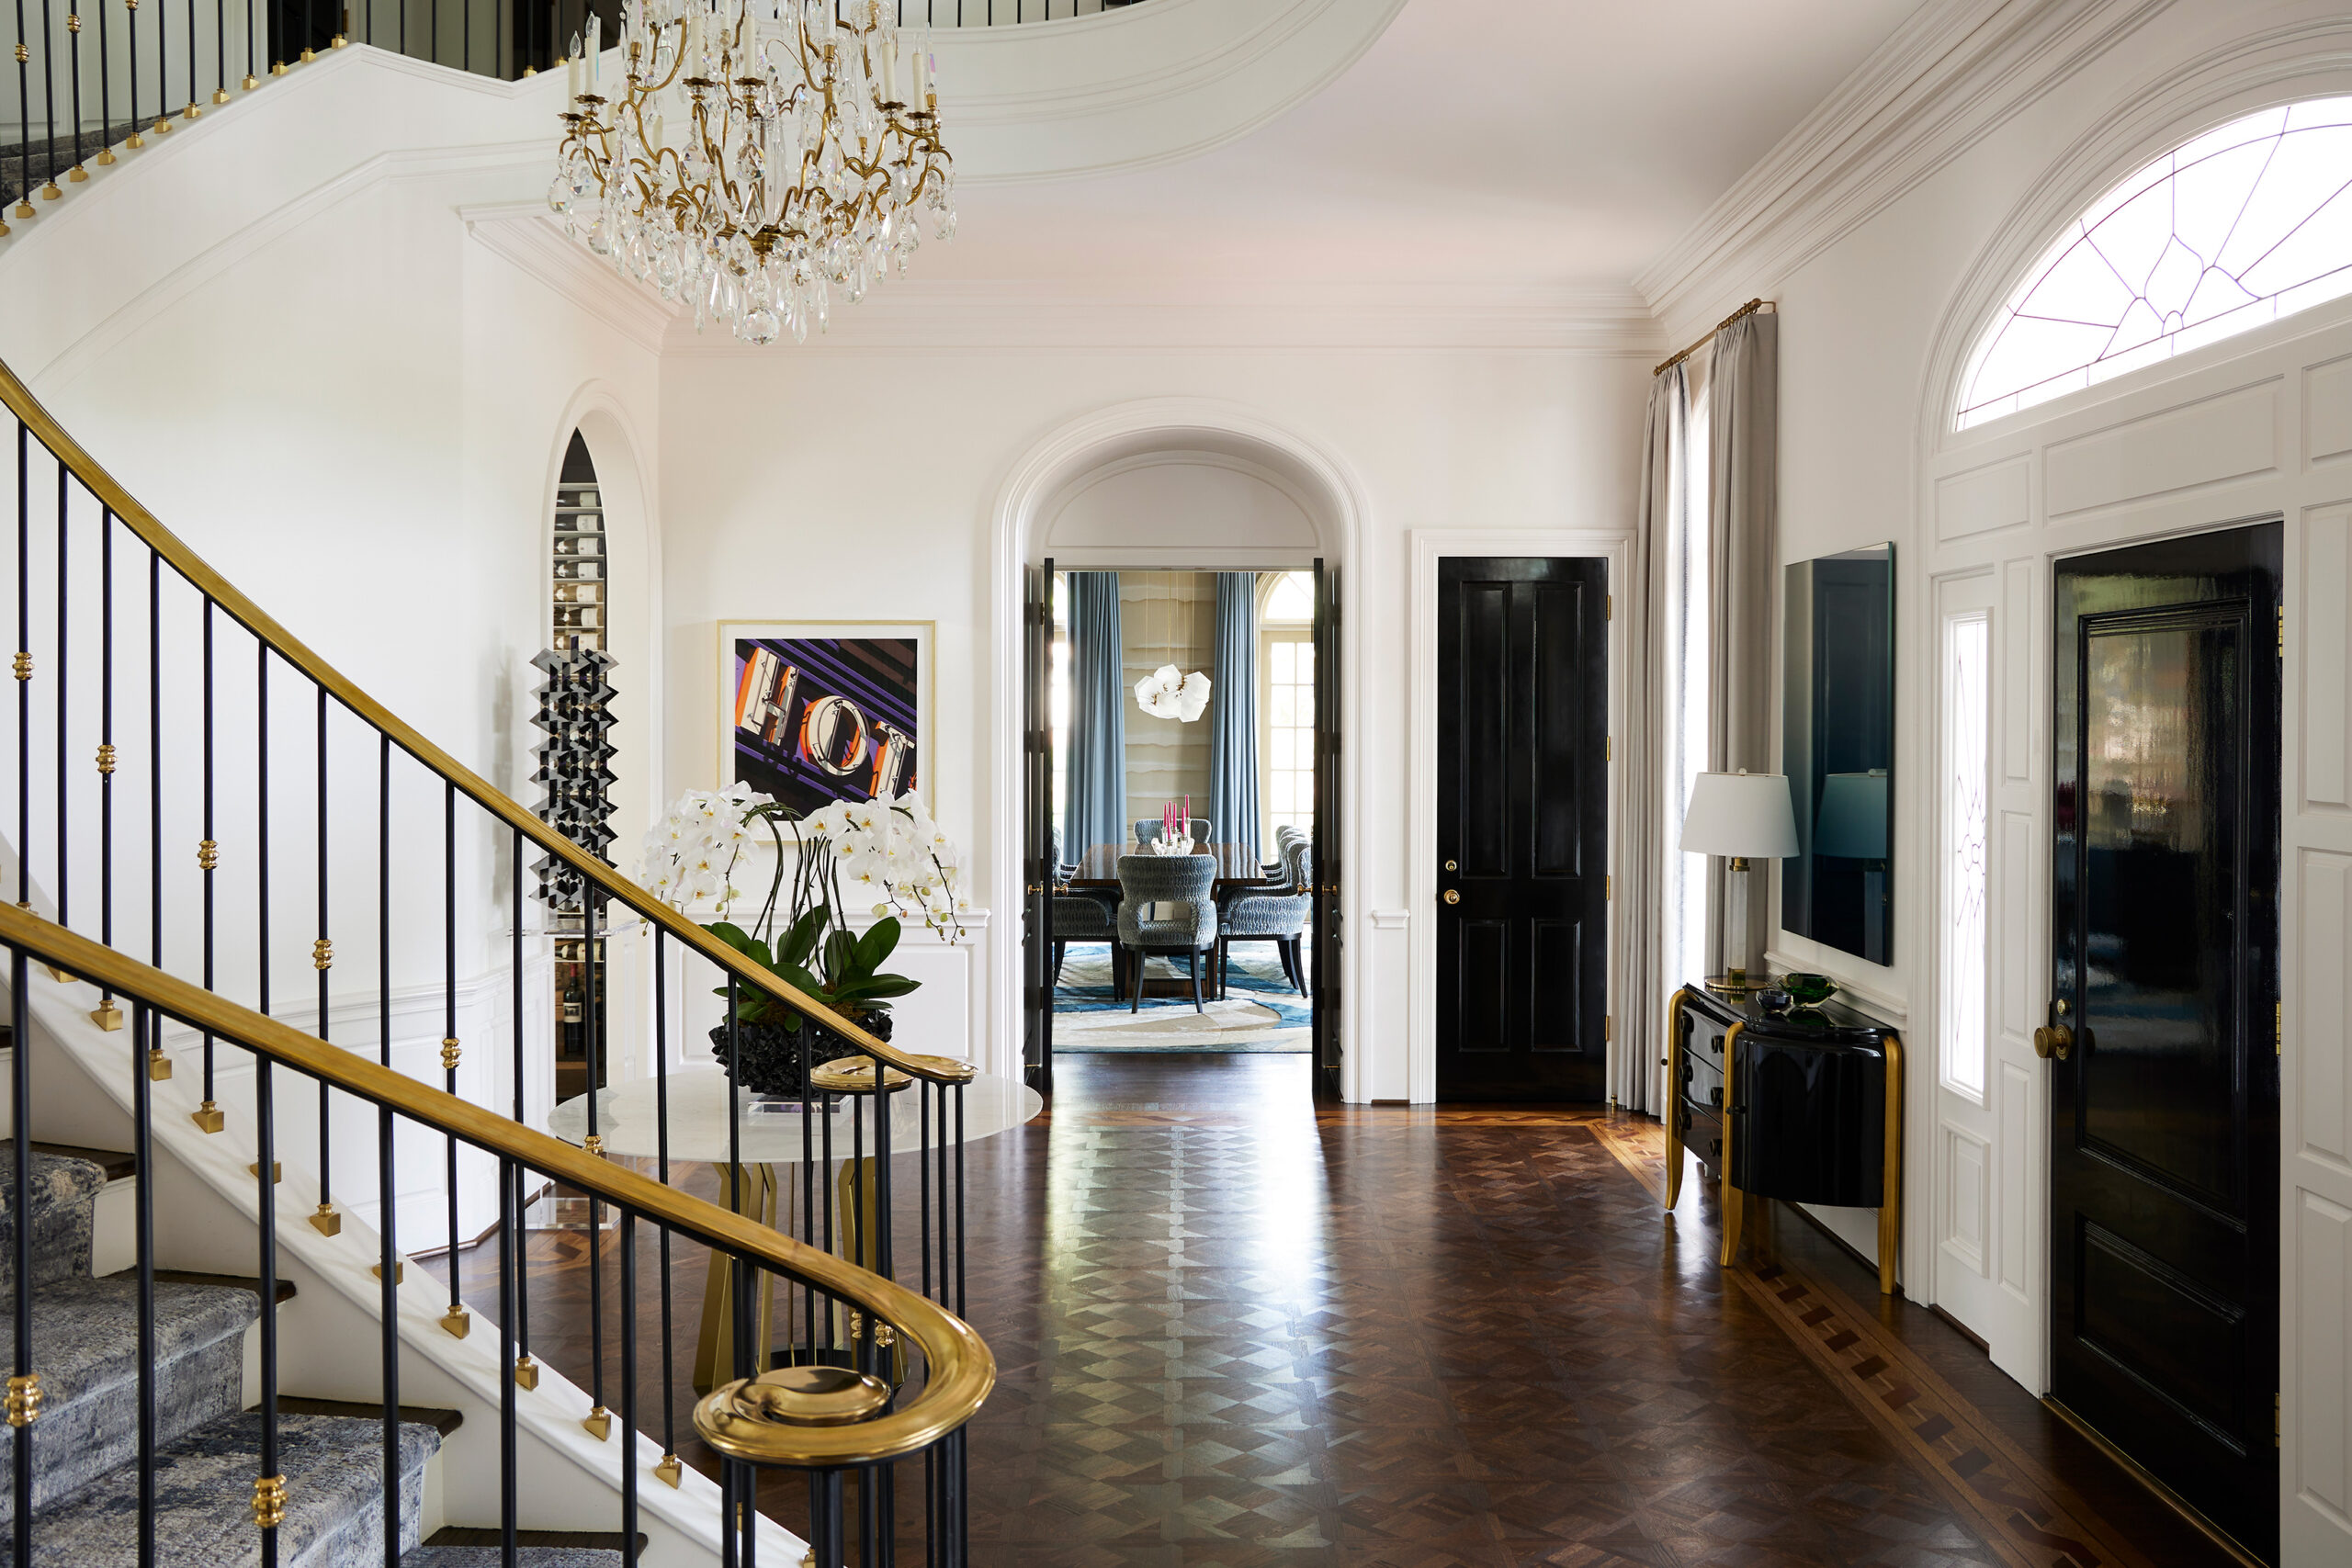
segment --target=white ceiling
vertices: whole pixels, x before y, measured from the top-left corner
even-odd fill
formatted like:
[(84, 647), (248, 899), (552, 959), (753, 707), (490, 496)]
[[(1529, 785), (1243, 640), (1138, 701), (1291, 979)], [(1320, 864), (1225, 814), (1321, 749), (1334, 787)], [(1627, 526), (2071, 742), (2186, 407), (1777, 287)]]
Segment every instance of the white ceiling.
[(1185, 285), (1471, 282), (1604, 300), (1626, 295), (1634, 276), (1892, 33), (1919, 0), (1409, 0), (1386, 31), (1329, 86), (1258, 130), (1195, 158), (1136, 172), (965, 188), (956, 241), (923, 250), (913, 272), (940, 282), (1069, 280), (1075, 285), (1182, 295)]

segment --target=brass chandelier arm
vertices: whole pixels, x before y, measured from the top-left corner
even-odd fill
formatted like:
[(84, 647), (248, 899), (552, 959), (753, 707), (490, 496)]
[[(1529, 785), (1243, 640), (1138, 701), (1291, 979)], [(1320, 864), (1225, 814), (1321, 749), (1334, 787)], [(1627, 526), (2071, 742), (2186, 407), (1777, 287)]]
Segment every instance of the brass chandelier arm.
[(976, 1072), (968, 1063), (943, 1071), (934, 1057), (915, 1056), (895, 1049), (821, 1001), (807, 996), (716, 938), (615, 868), (592, 856), (414, 729), (302, 643), (171, 532), (81, 446), (4, 361), (0, 363), (0, 401), (120, 521), (218, 607), (351, 711), (480, 807), (667, 935), (754, 990), (842, 1035), (856, 1050), (936, 1083), (968, 1083)]
[(708, 1246), (830, 1292), (914, 1339), (930, 1371), (920, 1394), (902, 1410), (853, 1425), (821, 1427), (732, 1419), (722, 1432), (703, 1435), (730, 1454), (758, 1462), (816, 1468), (880, 1463), (922, 1450), (971, 1419), (994, 1386), (993, 1355), (969, 1325), (922, 1296), (871, 1271), (708, 1202), (299, 1031), (13, 906), (0, 907), (0, 943), (104, 988), (407, 1118), (587, 1191)]

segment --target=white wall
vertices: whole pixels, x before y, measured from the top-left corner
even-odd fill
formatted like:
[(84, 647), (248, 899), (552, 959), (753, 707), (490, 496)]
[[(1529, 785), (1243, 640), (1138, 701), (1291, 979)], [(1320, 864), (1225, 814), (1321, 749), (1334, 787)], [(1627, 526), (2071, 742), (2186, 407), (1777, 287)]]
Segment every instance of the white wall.
[[(1043, 435), (1091, 412), (1142, 399), (1199, 399), (1238, 407), (1293, 431), (1349, 468), (1361, 484), (1368, 516), (1357, 559), (1327, 542), (1365, 641), (1349, 678), (1362, 695), (1356, 733), (1345, 738), (1361, 782), (1347, 902), (1357, 916), (1405, 907), (1408, 535), (1415, 527), (1626, 528), (1632, 521), (1645, 359), (1639, 355), (1555, 351), (1448, 353), (1314, 349), (1043, 351), (966, 347), (950, 353), (674, 354), (665, 359), (662, 389), (672, 778), (681, 785), (707, 781), (715, 761), (714, 626), (719, 619), (883, 617), (937, 621), (936, 807), (948, 829), (972, 849), (980, 886), (995, 886), (1019, 846), (993, 840), (995, 749), (1016, 745), (1017, 713), (992, 713), (994, 643), (1012, 607), (992, 602), (990, 512), (1010, 467)], [(1351, 1014), (1363, 1099), (1406, 1097), (1405, 1019), (1388, 993), (1366, 993)], [(1003, 1071), (1018, 1060), (999, 953), (976, 953), (975, 1040), (984, 1063)], [(1357, 918), (1357, 974), (1402, 973), (1407, 928)], [(985, 942), (1018, 941), (1012, 911), (1001, 911)]]
[[(1989, 5), (1982, 54), (1952, 71), (1920, 112), (1800, 128), (1777, 175), (1729, 197), (1713, 219), (1716, 249), (1674, 283), (1668, 324), (1678, 334), (1754, 293), (1779, 299), (1782, 322), (1781, 518), (1785, 561), (1897, 540), (1899, 680), (1896, 952), (1883, 968), (1779, 932), (1782, 958), (1833, 974), (1905, 1028), (1911, 1063), (1903, 1283), (1985, 1334), (1996, 1362), (2035, 1392), (2048, 1387), (2047, 1068), (2030, 1049), (2047, 989), (2049, 594), (2054, 557), (2276, 512), (2287, 517), (2284, 882), (2282, 1515), (2288, 1563), (2340, 1562), (2352, 1549), (2352, 1142), (2341, 975), (2352, 962), (2343, 736), (2352, 731), (2352, 683), (2340, 627), (2352, 590), (2343, 549), (2346, 479), (2330, 454), (2352, 441), (2328, 433), (2329, 367), (2352, 351), (2352, 311), (2328, 307), (1976, 430), (1949, 434), (1961, 361), (1985, 319), (2062, 223), (2123, 175), (2197, 132), (2267, 104), (2345, 90), (2352, 84), (2352, 21), (2339, 6), (2280, 2), (2157, 7), (2111, 3), (2041, 8)], [(1991, 604), (1995, 649), (1989, 907), (1992, 1057), (1982, 1115), (1939, 1087), (1931, 830), (1934, 607), (1963, 598)], [(2085, 480), (2064, 443), (2097, 434), (2113, 466), (2106, 479)], [(1876, 1251), (1866, 1213), (1824, 1216), (1865, 1256)], [(1868, 112), (1902, 98), (1892, 73), (1851, 99)], [(2011, 49), (2037, 19), (2052, 30), (2030, 56)], [(2046, 500), (2053, 481), (2074, 489), (2055, 513)]]

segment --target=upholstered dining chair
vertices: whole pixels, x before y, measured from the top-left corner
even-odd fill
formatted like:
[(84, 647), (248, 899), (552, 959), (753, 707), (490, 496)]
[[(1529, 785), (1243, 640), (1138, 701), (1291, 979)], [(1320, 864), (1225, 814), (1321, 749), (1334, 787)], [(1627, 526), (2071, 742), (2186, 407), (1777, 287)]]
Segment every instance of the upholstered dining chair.
[[(1163, 827), (1159, 818), (1138, 819), (1134, 825), (1136, 842), (1140, 845), (1158, 841)], [(1212, 826), (1210, 819), (1195, 818), (1189, 819), (1191, 836), (1195, 845), (1208, 842)]]
[(1116, 918), (1118, 952), (1127, 959), (1132, 1012), (1140, 1010), (1146, 960), (1150, 956), (1186, 956), (1196, 1012), (1203, 1011), (1199, 961), (1204, 952), (1214, 957), (1219, 923), (1211, 894), (1217, 863), (1206, 855), (1168, 856), (1132, 854), (1119, 857), (1116, 869), (1122, 891)]
[(1223, 996), (1229, 981), (1230, 944), (1237, 941), (1263, 941), (1274, 942), (1287, 976), (1300, 995), (1307, 995), (1300, 944), (1311, 909), (1311, 843), (1302, 834), (1288, 840), (1283, 849), (1282, 880), (1268, 888), (1242, 888), (1227, 898), (1221, 909), (1217, 945), (1217, 990)]
[(1052, 984), (1058, 987), (1068, 949), (1072, 942), (1107, 944), (1111, 949), (1111, 963), (1114, 997), (1124, 998), (1125, 992), (1114, 917), (1117, 896), (1107, 890), (1069, 888), (1068, 884), (1079, 867), (1063, 860), (1064, 846), (1061, 829), (1057, 825), (1051, 829), (1055, 887), (1051, 915), (1053, 940)]

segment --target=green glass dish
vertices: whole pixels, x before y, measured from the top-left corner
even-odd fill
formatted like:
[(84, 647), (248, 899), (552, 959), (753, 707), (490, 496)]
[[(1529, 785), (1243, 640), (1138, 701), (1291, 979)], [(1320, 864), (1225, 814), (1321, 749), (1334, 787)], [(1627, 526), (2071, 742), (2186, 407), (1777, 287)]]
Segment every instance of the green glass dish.
[(1827, 976), (1810, 973), (1792, 973), (1782, 976), (1781, 986), (1797, 1005), (1809, 1008), (1817, 1006), (1838, 993), (1840, 987)]

